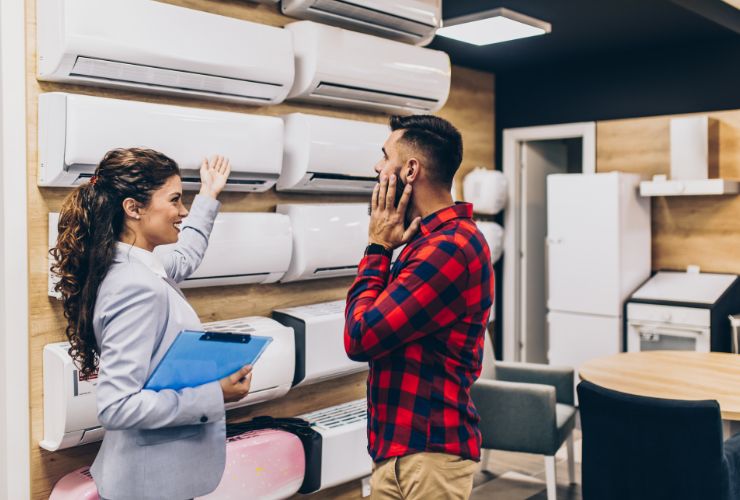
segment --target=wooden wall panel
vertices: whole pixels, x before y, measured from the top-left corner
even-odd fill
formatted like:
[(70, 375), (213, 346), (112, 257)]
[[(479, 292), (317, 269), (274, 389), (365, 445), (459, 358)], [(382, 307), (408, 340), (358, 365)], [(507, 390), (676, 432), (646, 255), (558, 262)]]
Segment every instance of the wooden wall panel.
[[(699, 265), (703, 271), (740, 273), (740, 261), (737, 256), (740, 245), (740, 196), (736, 195), (720, 196), (690, 196), (656, 197), (652, 199), (652, 266), (654, 270), (683, 270), (689, 265)], [(616, 170), (639, 173), (648, 179), (657, 174), (670, 175), (670, 120), (674, 115), (644, 118), (597, 122), (597, 172), (606, 172)], [(740, 110), (705, 113), (720, 122), (719, 137), (719, 175), (723, 178), (740, 180)]]
[[(43, 433), (42, 367), (41, 356), (44, 344), (64, 340), (62, 310), (60, 304), (46, 296), (47, 270), (47, 212), (59, 210), (68, 189), (37, 188), (37, 97), (40, 92), (61, 91), (101, 96), (267, 115), (280, 115), (296, 111), (385, 123), (387, 115), (341, 108), (288, 104), (269, 107), (256, 107), (182, 97), (162, 96), (131, 91), (39, 82), (35, 80), (36, 48), (35, 0), (27, 0), (27, 39), (28, 201), (30, 294), (30, 338), (31, 498), (46, 499), (55, 482), (63, 475), (81, 466), (91, 464), (100, 444), (93, 444), (54, 453), (46, 452), (37, 447)], [(204, 322), (250, 315), (270, 315), (272, 309), (344, 298), (352, 278), (337, 278), (286, 284), (241, 286), (185, 290), (186, 295)], [(452, 121), (461, 131), (466, 144), (464, 159), (459, 176), (476, 166), (492, 168), (494, 155), (493, 75), (462, 68), (454, 67), (450, 99), (440, 115)], [(365, 393), (365, 374), (358, 374), (292, 391), (281, 399), (230, 412), (229, 420), (244, 420), (260, 414), (290, 416), (363, 397)], [(169, 3), (275, 26), (282, 26), (292, 20), (281, 15), (277, 7), (252, 3), (244, 0), (163, 0)], [(274, 190), (263, 194), (225, 193), (221, 196), (224, 211), (273, 211), (278, 202), (367, 202), (364, 196), (322, 196), (278, 194)], [(360, 498), (359, 482), (355, 482), (320, 493), (321, 498)]]

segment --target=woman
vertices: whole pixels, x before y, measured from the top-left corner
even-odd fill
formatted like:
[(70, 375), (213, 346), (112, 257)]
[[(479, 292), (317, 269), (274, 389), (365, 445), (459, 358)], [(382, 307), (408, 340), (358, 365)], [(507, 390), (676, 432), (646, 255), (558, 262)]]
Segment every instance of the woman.
[[(216, 198), (223, 188), (230, 171), (229, 161), (220, 157), (201, 163), (201, 190), (192, 203), (190, 216), (181, 230), (179, 226), (188, 212), (182, 203), (182, 188), (179, 169), (175, 161), (156, 151), (134, 148), (109, 151), (99, 164), (89, 183), (77, 187), (65, 200), (60, 214), (58, 242), (52, 253), (56, 261), (53, 270), (61, 278), (56, 288), (62, 295), (71, 354), (85, 376), (98, 369), (97, 395), (98, 419), (107, 432), (91, 470), (101, 497), (111, 499), (186, 499), (207, 494), (217, 487), (225, 466), (225, 402), (236, 401), (248, 394), (252, 370), (249, 366), (220, 381), (178, 391), (164, 390), (158, 392), (141, 389), (181, 329), (202, 329), (198, 316), (175, 285), (198, 268), (207, 247), (209, 234), (220, 205)], [(156, 246), (178, 242), (173, 252), (164, 259), (157, 259), (152, 252)]]

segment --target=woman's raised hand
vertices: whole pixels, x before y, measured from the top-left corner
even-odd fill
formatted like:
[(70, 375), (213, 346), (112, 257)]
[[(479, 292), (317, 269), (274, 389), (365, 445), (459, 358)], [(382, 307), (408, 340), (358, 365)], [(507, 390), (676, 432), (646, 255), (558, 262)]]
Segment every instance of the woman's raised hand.
[(214, 198), (218, 196), (223, 189), (225, 185), (231, 170), (229, 159), (221, 156), (217, 155), (209, 159), (204, 159), (200, 168), (201, 185), (200, 194)]

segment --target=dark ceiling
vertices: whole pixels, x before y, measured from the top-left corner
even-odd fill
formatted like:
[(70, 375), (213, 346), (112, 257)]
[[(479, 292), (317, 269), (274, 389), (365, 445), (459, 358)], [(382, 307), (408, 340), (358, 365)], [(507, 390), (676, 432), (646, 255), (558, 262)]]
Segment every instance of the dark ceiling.
[[(717, 43), (740, 44), (740, 11), (720, 0), (443, 0), (443, 18), (447, 19), (500, 7), (504, 7), (552, 23), (552, 32), (546, 35), (479, 47), (437, 36), (429, 47), (447, 51), (455, 64), (498, 73), (514, 70), (532, 69), (538, 66), (582, 61), (586, 64), (595, 58), (627, 57), (636, 51), (655, 50), (670, 47), (674, 49)], [(740, 61), (727, 62), (740, 65)]]

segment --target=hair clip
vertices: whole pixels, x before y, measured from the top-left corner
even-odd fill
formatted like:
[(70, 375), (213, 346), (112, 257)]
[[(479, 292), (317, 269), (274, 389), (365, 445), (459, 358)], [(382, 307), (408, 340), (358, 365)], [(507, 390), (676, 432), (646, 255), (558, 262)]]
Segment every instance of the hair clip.
[(90, 178), (89, 183), (93, 186), (95, 186), (98, 181), (98, 176), (96, 175), (94, 175)]

